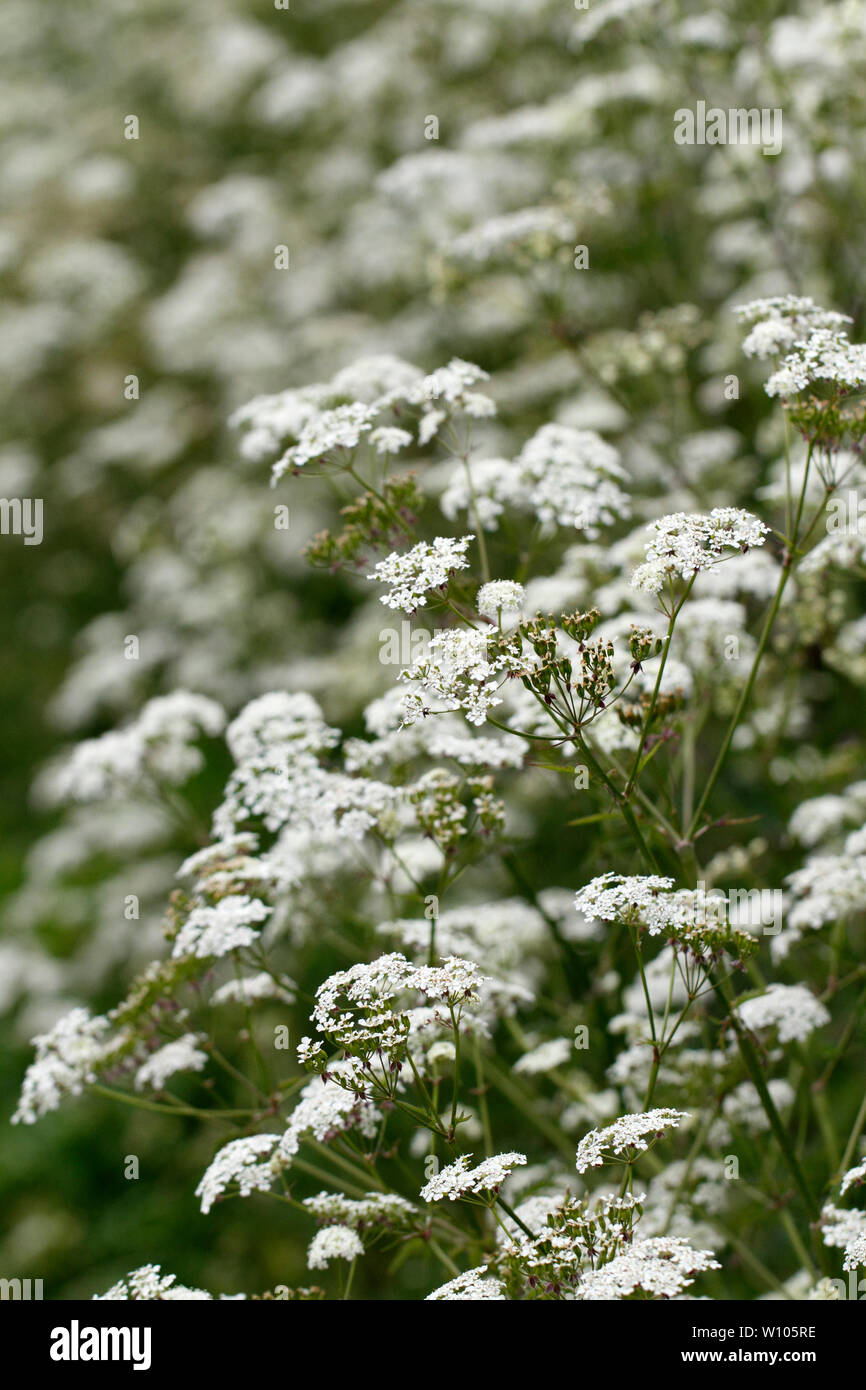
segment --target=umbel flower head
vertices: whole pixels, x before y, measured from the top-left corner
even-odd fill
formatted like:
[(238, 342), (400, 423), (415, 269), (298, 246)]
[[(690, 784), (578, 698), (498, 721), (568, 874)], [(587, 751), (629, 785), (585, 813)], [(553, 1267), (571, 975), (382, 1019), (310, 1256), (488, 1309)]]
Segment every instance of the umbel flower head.
[(364, 1246), (358, 1235), (352, 1228), (342, 1225), (332, 1225), (323, 1228), (316, 1234), (308, 1249), (307, 1258), (308, 1267), (312, 1270), (328, 1268), (329, 1263), (336, 1259), (351, 1261), (364, 1254)]
[(472, 1154), (465, 1154), (433, 1176), (421, 1190), (421, 1197), (428, 1202), (447, 1200), (454, 1201), (472, 1195), (489, 1194), (492, 1201), (502, 1184), (516, 1166), (526, 1165), (527, 1159), (525, 1155), (513, 1152), (496, 1155), (486, 1159), (473, 1168), (469, 1167)]
[(592, 1167), (602, 1166), (605, 1162), (616, 1161), (632, 1162), (638, 1154), (646, 1151), (671, 1128), (676, 1128), (689, 1117), (689, 1113), (668, 1108), (658, 1108), (651, 1111), (624, 1115), (605, 1128), (592, 1130), (580, 1141), (576, 1156), (577, 1171), (582, 1174)]
[(427, 594), (430, 590), (444, 588), (453, 573), (469, 567), (465, 554), (469, 542), (475, 538), (471, 534), (459, 538), (437, 537), (432, 543), (421, 542), (405, 553), (394, 552), (376, 564), (373, 573), (367, 578), (389, 585), (389, 592), (380, 595), (380, 601), (388, 607), (411, 613), (427, 603)]
[(593, 431), (577, 429), (563, 424), (545, 424), (526, 442), (516, 459), (484, 458), (461, 461), (449, 479), (442, 500), (442, 510), (451, 520), (460, 512), (468, 512), (485, 530), (496, 531), (504, 514), (522, 513), (534, 515), (545, 535), (551, 535), (559, 527), (582, 531), (588, 539), (595, 539), (603, 528), (630, 516), (630, 499), (620, 485), (627, 477), (616, 450)]
[(687, 580), (727, 558), (726, 551), (745, 553), (752, 547), (763, 545), (769, 528), (751, 513), (741, 508), (722, 507), (705, 514), (679, 512), (665, 515), (650, 524), (652, 538), (645, 546), (647, 561), (635, 570), (631, 582), (634, 587), (649, 593), (658, 593), (668, 581), (679, 579)]
[(94, 1301), (211, 1301), (211, 1293), (199, 1289), (177, 1284), (175, 1274), (162, 1275), (160, 1264), (148, 1264), (130, 1272), (102, 1295), (94, 1295)]
[(585, 1273), (576, 1292), (576, 1298), (581, 1301), (622, 1300), (639, 1290), (658, 1298), (677, 1298), (693, 1281), (697, 1273), (722, 1268), (711, 1251), (694, 1249), (685, 1239), (669, 1237), (636, 1240), (631, 1248), (598, 1269)]
[(575, 894), (575, 907), (586, 919), (625, 923), (655, 936), (662, 934), (699, 954), (725, 949), (740, 956), (751, 954), (757, 947), (757, 939), (747, 931), (729, 923), (727, 901), (722, 893), (718, 895), (700, 886), (696, 889), (675, 889), (672, 878), (658, 875), (620, 875), (609, 872), (592, 880)]
[(779, 1042), (803, 1041), (817, 1028), (830, 1022), (830, 1013), (805, 985), (785, 985), (773, 982), (763, 993), (738, 1004), (737, 1013), (744, 1024), (751, 1029), (777, 1027)]
[(304, 1199), (303, 1206), (321, 1222), (332, 1223), (358, 1230), (367, 1230), (378, 1226), (390, 1228), (410, 1225), (423, 1217), (421, 1211), (409, 1201), (394, 1193), (369, 1192), (361, 1199), (350, 1198), (340, 1193), (330, 1193), (323, 1190), (314, 1197)]
[(152, 1054), (138, 1070), (135, 1077), (135, 1089), (141, 1089), (148, 1086), (160, 1091), (168, 1078), (182, 1071), (201, 1071), (207, 1063), (207, 1054), (200, 1045), (204, 1040), (201, 1035), (188, 1033), (176, 1040), (165, 1044)]
[(846, 315), (818, 307), (811, 298), (792, 295), (786, 295), (755, 300), (735, 307), (734, 312), (741, 323), (751, 325), (751, 330), (743, 343), (743, 352), (747, 357), (774, 358), (788, 352), (817, 330), (837, 330), (852, 320)]
[(516, 659), (513, 649), (500, 646), (486, 629), (447, 628), (434, 633), (424, 658), (400, 672), (399, 679), (409, 686), (404, 698), (403, 719), (406, 725), (413, 724), (429, 713), (444, 713), (463, 710), (469, 723), (479, 726), (486, 721), (488, 713), (503, 701), (498, 692), (508, 672), (515, 668)]
[(864, 1161), (847, 1171), (843, 1176), (840, 1186), (840, 1194), (844, 1195), (850, 1187), (861, 1187), (866, 1181), (866, 1159)]
[(844, 331), (822, 328), (814, 331), (804, 340), (796, 344), (793, 351), (786, 356), (780, 367), (766, 382), (765, 389), (769, 396), (793, 396), (810, 388), (823, 387), (833, 389), (852, 390), (866, 386), (866, 345), (851, 343)]
[[(361, 1059), (384, 1055), (397, 1065), (402, 1061), (408, 1045), (411, 1023), (406, 1001), (414, 994), (439, 1004), (443, 1021), (458, 1020), (465, 1005), (477, 1003), (480, 986), (485, 978), (474, 963), (455, 956), (448, 957), (441, 965), (414, 965), (401, 954), (394, 952), (380, 957), (368, 964), (361, 963), (328, 978), (318, 989), (312, 1019), (320, 1030), (337, 1046)], [(304, 1060), (313, 1057), (309, 1040), (304, 1040)]]
[(776, 368), (764, 385), (768, 396), (780, 398), (791, 419), (812, 441), (837, 447), (847, 435), (859, 442), (866, 431), (866, 414), (861, 395), (866, 383), (866, 344), (851, 343), (843, 326), (852, 321), (848, 316), (818, 307), (810, 299), (788, 296), (756, 301), (737, 310), (740, 320), (754, 324), (743, 345), (746, 355), (776, 358)]
[(487, 1266), (479, 1266), (458, 1276), (439, 1287), (427, 1296), (427, 1301), (505, 1301), (505, 1295), (502, 1283), (498, 1279), (489, 1277)]
[(576, 893), (575, 904), (577, 911), (589, 919), (630, 922), (647, 928), (652, 935), (668, 929), (670, 923), (669, 892), (674, 888), (674, 879), (658, 875), (622, 876), (610, 871), (593, 879)]
[(514, 581), (499, 580), (486, 583), (479, 591), (476, 600), (477, 612), (495, 621), (500, 614), (516, 613), (520, 611), (524, 599), (525, 591), (522, 585)]
[(109, 1021), (102, 1016), (92, 1017), (84, 1008), (75, 1008), (60, 1018), (50, 1031), (32, 1038), (37, 1054), (26, 1072), (18, 1105), (11, 1123), (33, 1124), (44, 1115), (57, 1109), (65, 1097), (80, 1095), (86, 1086), (95, 1082), (99, 1073), (120, 1053), (128, 1048), (125, 1033), (109, 1037)]
[(214, 700), (179, 689), (170, 695), (155, 698), (145, 705), (136, 719), (125, 727), (79, 744), (65, 765), (48, 780), (47, 791), (50, 798), (59, 801), (96, 801), (130, 794), (132, 790), (151, 789), (156, 783), (181, 784), (201, 769), (205, 760), (195, 743), (203, 736), (217, 737), (225, 727), (225, 712)]

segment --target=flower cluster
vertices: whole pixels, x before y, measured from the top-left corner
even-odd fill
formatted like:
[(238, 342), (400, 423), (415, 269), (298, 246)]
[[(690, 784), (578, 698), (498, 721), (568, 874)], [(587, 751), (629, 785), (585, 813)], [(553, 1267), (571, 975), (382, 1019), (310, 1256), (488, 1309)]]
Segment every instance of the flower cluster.
[(630, 498), (620, 485), (627, 479), (617, 451), (594, 431), (551, 424), (544, 426), (526, 442), (515, 459), (479, 458), (457, 466), (449, 477), (441, 503), (445, 515), (452, 518), (462, 511), (477, 519), (485, 531), (495, 531), (507, 515), (524, 512), (534, 516), (548, 534), (558, 527), (578, 530), (591, 539), (631, 514)]
[(788, 986), (775, 983), (770, 985), (764, 993), (745, 1000), (738, 1007), (738, 1015), (745, 1026), (752, 1029), (777, 1027), (779, 1042), (803, 1041), (817, 1028), (830, 1022), (830, 1014), (824, 1005), (803, 985)]
[(212, 1299), (212, 1295), (206, 1291), (177, 1284), (175, 1274), (162, 1275), (160, 1265), (149, 1264), (132, 1271), (103, 1294), (93, 1296), (95, 1301), (207, 1301)]
[(331, 1225), (324, 1228), (317, 1233), (310, 1245), (307, 1256), (308, 1269), (314, 1270), (327, 1268), (330, 1263), (337, 1259), (352, 1261), (364, 1254), (364, 1245), (353, 1229), (343, 1225)]
[[(117, 1223), (108, 1186), (86, 1259), (120, 1274), (108, 1235), (153, 1218), (157, 1243), (195, 1187), (203, 1255), (242, 1262), (252, 1277), (308, 1264), (324, 1286), (283, 1296), (495, 1301), (828, 1297), (839, 1287), (810, 1269), (815, 1237), (849, 1274), (866, 1264), (860, 1012), (866, 930), (865, 650), (866, 363), (857, 286), (864, 0), (758, 15), (742, 0), (705, 14), (651, 13), (635, 0), (596, 0), (589, 15), (554, 0), (352, 6), (326, 0), (290, 26), (256, 6), (139, 0), (112, 26), (113, 6), (74, 7), (57, 33), (19, 0), (8, 28), (35, 81), (6, 103), (0, 248), (7, 319), (0, 386), (10, 443), (0, 448), (4, 530), (29, 545), (7, 579), (16, 632), (3, 673), (8, 708), (33, 708), (7, 773), (11, 844), (26, 854), (3, 910), (0, 991), (8, 1054), (36, 1034), (14, 1123), (28, 1126), (88, 1089), (119, 1098), (115, 1152), (181, 1123), (190, 1142), (157, 1144)], [(61, 1294), (81, 1291), (66, 1237), (99, 1136), (85, 1102), (42, 1140), (18, 1131), (15, 1162), (57, 1177), (41, 1258)], [(773, 156), (669, 138), (684, 73), (769, 145), (751, 102), (760, 88), (788, 107)], [(118, 1280), (105, 1299), (210, 1299), (148, 1263)], [(33, 813), (51, 812), (43, 833), (22, 816), (21, 771), (52, 729), (74, 746), (38, 779)], [(92, 117), (94, 54), (114, 122)], [(142, 81), (143, 51), (159, 54), (159, 83)], [(37, 551), (44, 495), (53, 545)]]
[(676, 1128), (689, 1116), (684, 1112), (668, 1108), (661, 1108), (649, 1112), (624, 1115), (607, 1127), (590, 1131), (579, 1143), (576, 1159), (577, 1172), (581, 1173), (610, 1161), (632, 1162), (637, 1154), (646, 1151), (671, 1128)]
[(438, 536), (432, 543), (420, 543), (404, 554), (394, 553), (376, 564), (374, 573), (367, 577), (390, 586), (388, 593), (380, 595), (380, 601), (390, 608), (396, 608), (411, 613), (428, 602), (426, 596), (430, 590), (445, 588), (450, 577), (454, 572), (469, 567), (464, 553), (473, 537), (469, 535), (457, 540)]
[[(483, 978), (475, 964), (456, 957), (446, 958), (442, 965), (414, 965), (399, 953), (391, 953), (332, 976), (319, 987), (312, 1019), (320, 1030), (336, 1046), (370, 1064), (373, 1058), (386, 1056), (391, 1067), (399, 1068), (407, 1054), (412, 1023), (409, 1010), (399, 1002), (414, 995), (430, 1001), (435, 1007), (435, 1015), (443, 1028), (457, 1028), (465, 1006), (477, 1003)], [(306, 1061), (310, 1059), (309, 1050), (305, 1050)]]
[(669, 582), (678, 579), (689, 580), (697, 573), (711, 568), (726, 558), (725, 552), (729, 550), (744, 553), (752, 547), (763, 546), (769, 527), (751, 513), (738, 507), (715, 508), (708, 514), (673, 513), (660, 518), (651, 524), (652, 538), (645, 546), (647, 560), (635, 570), (631, 581), (634, 587), (652, 594), (657, 593)]
[(116, 797), (133, 790), (152, 790), (161, 783), (182, 784), (203, 766), (203, 757), (195, 742), (202, 736), (217, 737), (225, 726), (225, 713), (215, 701), (179, 690), (172, 695), (154, 699), (145, 706), (138, 719), (123, 729), (80, 744), (52, 779), (49, 790), (55, 799), (85, 801)]
[(453, 1202), (471, 1195), (490, 1194), (491, 1198), (495, 1197), (503, 1183), (516, 1166), (527, 1164), (526, 1156), (518, 1153), (503, 1153), (484, 1160), (474, 1167), (470, 1167), (471, 1154), (461, 1155), (458, 1160), (435, 1174), (421, 1190), (421, 1196), (427, 1203), (448, 1200)]
[(64, 1097), (79, 1095), (125, 1046), (125, 1039), (109, 1037), (110, 1022), (104, 1017), (91, 1017), (86, 1009), (75, 1008), (61, 1018), (50, 1031), (32, 1038), (37, 1054), (26, 1073), (18, 1106), (12, 1118), (13, 1123), (33, 1124), (41, 1117), (59, 1107)]

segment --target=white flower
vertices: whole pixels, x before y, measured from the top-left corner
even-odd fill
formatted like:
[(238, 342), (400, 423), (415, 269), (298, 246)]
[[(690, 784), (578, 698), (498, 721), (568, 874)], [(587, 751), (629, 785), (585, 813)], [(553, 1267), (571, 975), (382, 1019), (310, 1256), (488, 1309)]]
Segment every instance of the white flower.
[[(521, 899), (497, 899), (442, 910), (436, 921), (436, 945), (439, 952), (472, 960), (491, 976), (528, 985), (541, 983), (550, 929), (540, 911)], [(377, 928), (379, 934), (398, 938), (404, 948), (421, 958), (429, 948), (430, 924), (425, 918), (386, 921)]]
[(418, 429), (418, 440), (421, 445), (426, 445), (436, 434), (440, 425), (448, 418), (446, 412), (438, 410), (428, 410), (422, 415)]
[(787, 396), (794, 395), (818, 383), (833, 382), (849, 390), (866, 385), (866, 345), (850, 343), (845, 332), (834, 329), (818, 329), (811, 333), (807, 340), (797, 343), (794, 349), (784, 360), (780, 368), (765, 382), (765, 390), (769, 396)]
[(515, 613), (520, 611), (524, 599), (525, 591), (522, 585), (514, 581), (501, 580), (488, 582), (479, 589), (476, 601), (477, 612), (496, 621), (500, 613)]
[(500, 516), (506, 510), (532, 512), (548, 533), (557, 525), (582, 530), (590, 539), (598, 535), (600, 528), (630, 515), (630, 501), (619, 485), (626, 477), (616, 450), (593, 431), (557, 424), (546, 424), (527, 441), (516, 459), (490, 458), (474, 459), (453, 469), (442, 498), (443, 513), (452, 518), (461, 510), (469, 512), (485, 530), (496, 530)]
[(427, 655), (414, 665), (401, 671), (399, 679), (411, 686), (404, 698), (403, 716), (405, 724), (412, 724), (429, 712), (429, 700), (441, 702), (441, 708), (433, 708), (434, 714), (462, 709), (471, 724), (478, 726), (485, 722), (489, 711), (502, 702), (497, 692), (508, 670), (514, 667), (517, 658), (502, 651), (492, 651), (487, 630), (448, 628), (436, 632), (430, 641)]
[[(842, 528), (823, 537), (802, 559), (799, 568), (801, 574), (819, 573), (832, 566), (844, 571), (866, 566), (866, 536), (847, 532)], [(862, 637), (856, 625), (852, 625), (855, 639), (855, 654), (859, 655), (863, 648)]]
[(840, 1293), (837, 1282), (828, 1277), (822, 1277), (806, 1294), (803, 1301), (839, 1301), (844, 1296)]
[(709, 514), (672, 513), (657, 519), (649, 528), (655, 535), (645, 546), (647, 561), (636, 569), (631, 580), (632, 586), (650, 593), (658, 592), (668, 578), (690, 579), (693, 574), (710, 568), (726, 558), (724, 551), (728, 549), (742, 552), (753, 546), (762, 546), (769, 528), (751, 513), (741, 508), (714, 508)]
[(11, 1122), (32, 1124), (47, 1113), (57, 1109), (65, 1095), (80, 1095), (86, 1085), (95, 1082), (98, 1065), (105, 1059), (106, 1048), (104, 1039), (109, 1027), (108, 1021), (101, 1016), (93, 1017), (84, 1008), (75, 1008), (61, 1018), (49, 1032), (32, 1038), (37, 1055), (25, 1074), (20, 1100)]
[(792, 836), (805, 846), (812, 847), (827, 839), (830, 834), (840, 830), (847, 824), (858, 820), (863, 813), (853, 800), (845, 796), (828, 794), (802, 801), (790, 818), (789, 829)]
[(308, 1268), (313, 1270), (326, 1268), (332, 1260), (341, 1259), (352, 1261), (359, 1256), (364, 1254), (364, 1246), (354, 1230), (345, 1225), (332, 1225), (319, 1230), (308, 1248), (307, 1257)]
[(231, 836), (224, 840), (217, 841), (195, 852), (183, 861), (176, 874), (178, 878), (196, 881), (209, 877), (214, 871), (222, 871), (230, 864), (241, 864), (244, 870), (248, 869), (252, 861), (249, 856), (253, 854), (257, 847), (257, 837), (248, 833)]
[(866, 1265), (866, 1232), (849, 1241), (845, 1248), (845, 1255), (842, 1268), (847, 1272), (855, 1271), (860, 1265)]
[(830, 1021), (830, 1014), (821, 1001), (816, 998), (805, 985), (788, 986), (776, 983), (769, 985), (764, 994), (744, 1001), (737, 1006), (737, 1014), (748, 1029), (777, 1026), (779, 1042), (784, 1043), (794, 1040), (803, 1041), (816, 1028), (824, 1025)]
[(137, 720), (125, 728), (79, 744), (61, 771), (55, 775), (50, 791), (57, 800), (89, 801), (122, 794), (153, 779), (177, 785), (185, 781), (202, 767), (203, 759), (194, 743), (202, 734), (216, 738), (225, 726), (225, 712), (214, 700), (184, 691), (177, 691), (172, 694), (152, 700), (144, 706)]
[(575, 894), (575, 908), (589, 920), (634, 922), (644, 926), (652, 936), (668, 930), (672, 924), (671, 897), (669, 891), (674, 885), (674, 879), (657, 875), (624, 876), (609, 872), (592, 880)]
[(515, 1166), (526, 1165), (526, 1156), (515, 1151), (491, 1156), (475, 1167), (468, 1167), (472, 1154), (461, 1155), (456, 1162), (445, 1167), (422, 1188), (420, 1195), (427, 1203), (445, 1200), (455, 1201), (469, 1194), (496, 1193)]
[(380, 404), (395, 397), (400, 397), (424, 376), (419, 368), (401, 358), (388, 353), (378, 353), (359, 358), (337, 372), (330, 382), (329, 391), (332, 397), (346, 397), (369, 404)]
[(629, 1249), (595, 1270), (586, 1271), (575, 1294), (580, 1301), (623, 1300), (639, 1289), (660, 1298), (675, 1298), (693, 1282), (693, 1275), (704, 1271), (722, 1268), (711, 1251), (693, 1249), (686, 1240), (672, 1237), (658, 1237), (635, 1241)]
[(272, 482), (278, 481), (287, 470), (299, 468), (311, 461), (322, 459), (336, 450), (350, 452), (357, 447), (362, 435), (370, 431), (378, 413), (378, 409), (354, 401), (314, 415), (303, 427), (297, 443), (287, 450), (273, 467)]
[(775, 357), (789, 350), (815, 330), (841, 328), (842, 324), (853, 322), (848, 316), (816, 306), (811, 298), (786, 295), (756, 300), (736, 307), (734, 311), (740, 322), (755, 325), (743, 343), (743, 354), (760, 358)]
[(412, 434), (402, 428), (382, 426), (370, 433), (370, 443), (375, 445), (377, 453), (381, 455), (396, 454), (412, 443)]
[(245, 706), (226, 731), (226, 742), (236, 763), (256, 763), (265, 768), (278, 768), (300, 752), (318, 752), (333, 746), (339, 740), (339, 733), (326, 724), (319, 706), (313, 697), (303, 692), (274, 691), (254, 699)]
[(846, 853), (837, 855), (820, 854), (811, 856), (804, 866), (790, 874), (786, 881), (789, 886), (792, 902), (786, 913), (787, 926), (799, 933), (802, 928), (818, 929), (826, 923), (846, 918), (866, 906), (866, 854), (858, 853), (851, 855)]
[(135, 1300), (158, 1301), (211, 1301), (212, 1295), (205, 1291), (176, 1284), (176, 1276), (172, 1274), (163, 1276), (159, 1265), (149, 1264), (130, 1272), (102, 1295), (93, 1295), (93, 1301), (120, 1301)]
[(324, 1063), (326, 1054), (320, 1041), (312, 1039), (305, 1035), (301, 1039), (296, 1049), (296, 1053), (299, 1063), (303, 1066), (318, 1062)]
[(231, 428), (245, 430), (241, 446), (242, 455), (256, 462), (262, 462), (278, 453), (287, 439), (298, 437), (306, 426), (319, 412), (320, 405), (330, 390), (325, 384), (316, 384), (300, 389), (292, 389), (272, 395), (259, 395), (234, 412), (228, 422)]
[(579, 1173), (586, 1172), (588, 1168), (600, 1166), (611, 1159), (625, 1157), (630, 1161), (637, 1154), (646, 1150), (669, 1129), (678, 1127), (681, 1122), (689, 1117), (688, 1113), (668, 1108), (659, 1108), (651, 1111), (624, 1115), (603, 1129), (593, 1129), (580, 1141), (576, 1156), (576, 1166)]
[(463, 403), (470, 388), (478, 383), (489, 379), (489, 374), (476, 365), (455, 357), (451, 359), (447, 366), (438, 369), (410, 386), (405, 393), (405, 399), (412, 404), (424, 404), (430, 402), (444, 402), (450, 405), (459, 405)]
[(201, 1071), (208, 1061), (208, 1055), (198, 1045), (202, 1040), (201, 1035), (186, 1034), (179, 1039), (166, 1044), (153, 1053), (138, 1070), (135, 1077), (135, 1088), (141, 1091), (146, 1085), (160, 1091), (168, 1078), (181, 1071)]
[(488, 1271), (486, 1266), (480, 1266), (457, 1276), (428, 1295), (426, 1301), (476, 1301), (487, 1300), (506, 1301), (503, 1286), (498, 1279), (487, 1277)]
[[(214, 832), (224, 839), (235, 835), (237, 825), (251, 817), (261, 818), (267, 829), (301, 832), (311, 847), (330, 837), (360, 840), (393, 806), (399, 796), (398, 789), (388, 784), (331, 771), (322, 766), (317, 754), (332, 747), (341, 735), (325, 724), (318, 705), (309, 695), (273, 692), (249, 703), (227, 730), (227, 741), (237, 763), (227, 786), (223, 803), (214, 815)], [(298, 878), (291, 863), (285, 864), (279, 843), (268, 857), (267, 868), (278, 878)], [(296, 857), (290, 857), (302, 872), (304, 864)]]
[(291, 1003), (295, 1000), (296, 984), (285, 975), (279, 982), (266, 972), (261, 972), (238, 980), (230, 980), (216, 990), (211, 998), (211, 1005), (215, 1006), (235, 1002), (245, 1004), (253, 1004), (264, 1000), (273, 999)]
[(313, 1020), (321, 1031), (342, 1047), (367, 1056), (377, 1052), (395, 1056), (404, 1050), (410, 1028), (410, 1018), (406, 1008), (394, 1003), (398, 996), (404, 998), (414, 993), (432, 1001), (441, 1001), (460, 1014), (465, 1004), (477, 1002), (483, 978), (474, 963), (450, 956), (440, 966), (414, 965), (398, 952), (377, 957), (372, 963), (360, 963), (327, 979), (317, 991)]
[(577, 429), (559, 424), (546, 424), (524, 446), (515, 464), (522, 485), (527, 491), (527, 503), (541, 522), (579, 529), (593, 540), (602, 528), (630, 515), (630, 500), (616, 483), (626, 478), (616, 450), (593, 431)]
[(390, 585), (390, 591), (380, 596), (380, 602), (393, 609), (398, 608), (410, 614), (427, 603), (426, 593), (433, 588), (444, 588), (452, 573), (469, 567), (465, 552), (473, 536), (468, 534), (460, 539), (437, 537), (432, 543), (421, 542), (405, 553), (394, 552), (375, 565), (374, 572), (367, 579)]
[(486, 531), (496, 531), (500, 517), (507, 506), (527, 506), (526, 489), (521, 485), (515, 463), (503, 458), (480, 458), (461, 461), (453, 468), (440, 501), (443, 514), (451, 520), (455, 520), (459, 512), (471, 512), (472, 518)]
[(422, 1218), (419, 1209), (398, 1194), (371, 1192), (361, 1199), (352, 1199), (341, 1194), (322, 1191), (317, 1196), (304, 1199), (303, 1206), (319, 1220), (332, 1222), (354, 1229), (361, 1226), (383, 1225), (387, 1226), (402, 1225)]
[(539, 1074), (553, 1070), (567, 1063), (572, 1057), (572, 1042), (565, 1038), (558, 1038), (542, 1043), (519, 1058), (513, 1067), (513, 1071), (531, 1075)]
[(244, 895), (230, 895), (220, 900), (215, 906), (199, 905), (194, 907), (183, 924), (174, 943), (172, 954), (175, 958), (190, 956), (202, 959), (209, 957), (221, 957), (236, 949), (253, 944), (259, 936), (259, 925), (270, 916), (273, 909), (257, 899)]
[(236, 1184), (240, 1195), (245, 1197), (256, 1191), (268, 1191), (276, 1176), (271, 1157), (280, 1141), (278, 1134), (257, 1134), (231, 1141), (219, 1150), (202, 1177), (194, 1193), (201, 1199), (201, 1211), (205, 1215), (229, 1187)]
[(488, 219), (455, 238), (446, 248), (449, 259), (473, 263), (487, 262), (504, 255), (510, 259), (518, 249), (533, 252), (539, 258), (548, 257), (555, 252), (558, 246), (571, 244), (576, 234), (575, 222), (554, 207), (528, 207)]
[(824, 1245), (833, 1248), (842, 1248), (845, 1252), (844, 1269), (848, 1270), (855, 1269), (859, 1263), (866, 1263), (863, 1258), (866, 1253), (866, 1212), (856, 1209), (841, 1210), (831, 1203), (826, 1203), (821, 1212), (821, 1234)]
[[(301, 1090), (298, 1101), (288, 1120), (286, 1130), (279, 1142), (278, 1156), (281, 1164), (287, 1166), (298, 1152), (305, 1136), (309, 1134), (320, 1143), (326, 1142), (335, 1135), (357, 1127), (365, 1138), (371, 1139), (375, 1136), (382, 1114), (371, 1101), (359, 1098), (354, 1091), (331, 1079), (324, 1081), (318, 1074)], [(353, 1078), (351, 1064), (341, 1061), (328, 1064), (329, 1077), (344, 1077), (350, 1082)]]
[(847, 1190), (852, 1186), (861, 1186), (866, 1180), (866, 1159), (858, 1165), (848, 1170), (843, 1176), (840, 1188), (840, 1194), (844, 1195)]
[[(722, 1108), (724, 1118), (752, 1135), (768, 1132), (769, 1123), (758, 1092), (752, 1082), (746, 1081), (736, 1087), (724, 1100)], [(767, 1082), (767, 1087), (777, 1111), (786, 1112), (794, 1102), (795, 1094), (789, 1082), (783, 1078), (773, 1078)]]

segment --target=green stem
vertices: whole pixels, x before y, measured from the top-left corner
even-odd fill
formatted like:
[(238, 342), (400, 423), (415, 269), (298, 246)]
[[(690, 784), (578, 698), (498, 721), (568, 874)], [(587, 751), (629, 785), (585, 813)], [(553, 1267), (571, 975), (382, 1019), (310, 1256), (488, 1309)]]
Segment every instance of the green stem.
[(623, 793), (624, 798), (629, 799), (640, 769), (645, 744), (654, 714), (669, 653), (677, 617), (690, 593), (697, 576), (697, 570), (689, 580), (680, 602), (672, 607), (664, 646), (651, 698), (639, 737), (638, 744), (633, 765)]
[(775, 594), (766, 618), (749, 675), (727, 729), (723, 743), (690, 824), (685, 839), (692, 840), (701, 820), (705, 808), (726, 760), (730, 746), (743, 713), (750, 698), (776, 618), (787, 583), (794, 566), (794, 554), (804, 506), (813, 447), (810, 443), (804, 468), (803, 480), (792, 532), (786, 539), (787, 547), (782, 562), (782, 570)]
[(515, 1223), (530, 1239), (534, 1239), (533, 1233), (526, 1225), (508, 1203), (498, 1194), (495, 1201)]
[(248, 1109), (207, 1109), (179, 1104), (166, 1105), (141, 1098), (95, 1083), (88, 1087), (92, 1092), (137, 1108), (169, 1115), (192, 1115), (205, 1120), (248, 1118), (259, 1114), (259, 1111)]
[(484, 1066), (478, 1037), (473, 1037), (473, 1052), (475, 1075), (485, 1152), (485, 1156), (489, 1157), (493, 1152), (493, 1143), (488, 1104), (486, 1093), (487, 1089), (484, 1076)]
[(585, 740), (578, 734), (577, 739), (579, 748), (588, 761), (593, 771), (597, 774), (613, 796), (616, 805), (622, 814), (646, 862), (655, 874), (659, 871), (658, 862), (647, 844), (631, 807), (627, 802), (623, 801), (622, 796), (604, 772), (600, 764), (590, 750)]
[(758, 1093), (762, 1107), (796, 1186), (805, 1204), (811, 1219), (817, 1223), (820, 1216), (819, 1210), (807, 1183), (787, 1133), (769, 1091), (755, 1050), (736, 1014), (736, 1005), (724, 984), (720, 982), (713, 982), (713, 986), (731, 1021), (743, 1061), (750, 1078)]
[(460, 1272), (459, 1268), (446, 1252), (442, 1249), (436, 1241), (429, 1237), (427, 1240), (428, 1247), (431, 1251), (440, 1261), (453, 1277), (457, 1277)]
[(864, 1094), (855, 1122), (846, 1144), (837, 1178), (838, 1181), (851, 1166), (859, 1139), (866, 1123), (866, 1094)]
[(742, 690), (708, 780), (693, 815), (685, 837), (689, 841), (693, 840), (695, 832), (699, 826), (704, 810), (721, 772), (743, 713), (751, 695), (791, 571), (791, 562), (789, 556), (783, 563), (782, 573), (772, 602), (766, 618), (757, 649), (747, 681)]

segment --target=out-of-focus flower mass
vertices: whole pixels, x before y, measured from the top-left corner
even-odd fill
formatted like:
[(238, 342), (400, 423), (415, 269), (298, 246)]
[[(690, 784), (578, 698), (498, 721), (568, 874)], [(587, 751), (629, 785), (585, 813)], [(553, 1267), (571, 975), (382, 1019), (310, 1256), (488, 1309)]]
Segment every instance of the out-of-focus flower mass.
[(49, 1298), (181, 1301), (259, 1298), (454, 1301), (840, 1299), (866, 1263), (863, 957), (866, 940), (864, 317), (864, 0), (757, 13), (754, 6), (540, 0), (105, 1), (96, 7), (7, 0), (0, 26), (10, 74), (0, 101), (0, 271), (2, 290), (0, 496), (5, 726), (0, 984), (9, 1162), (0, 1165), (1, 1269), (40, 1268)]

